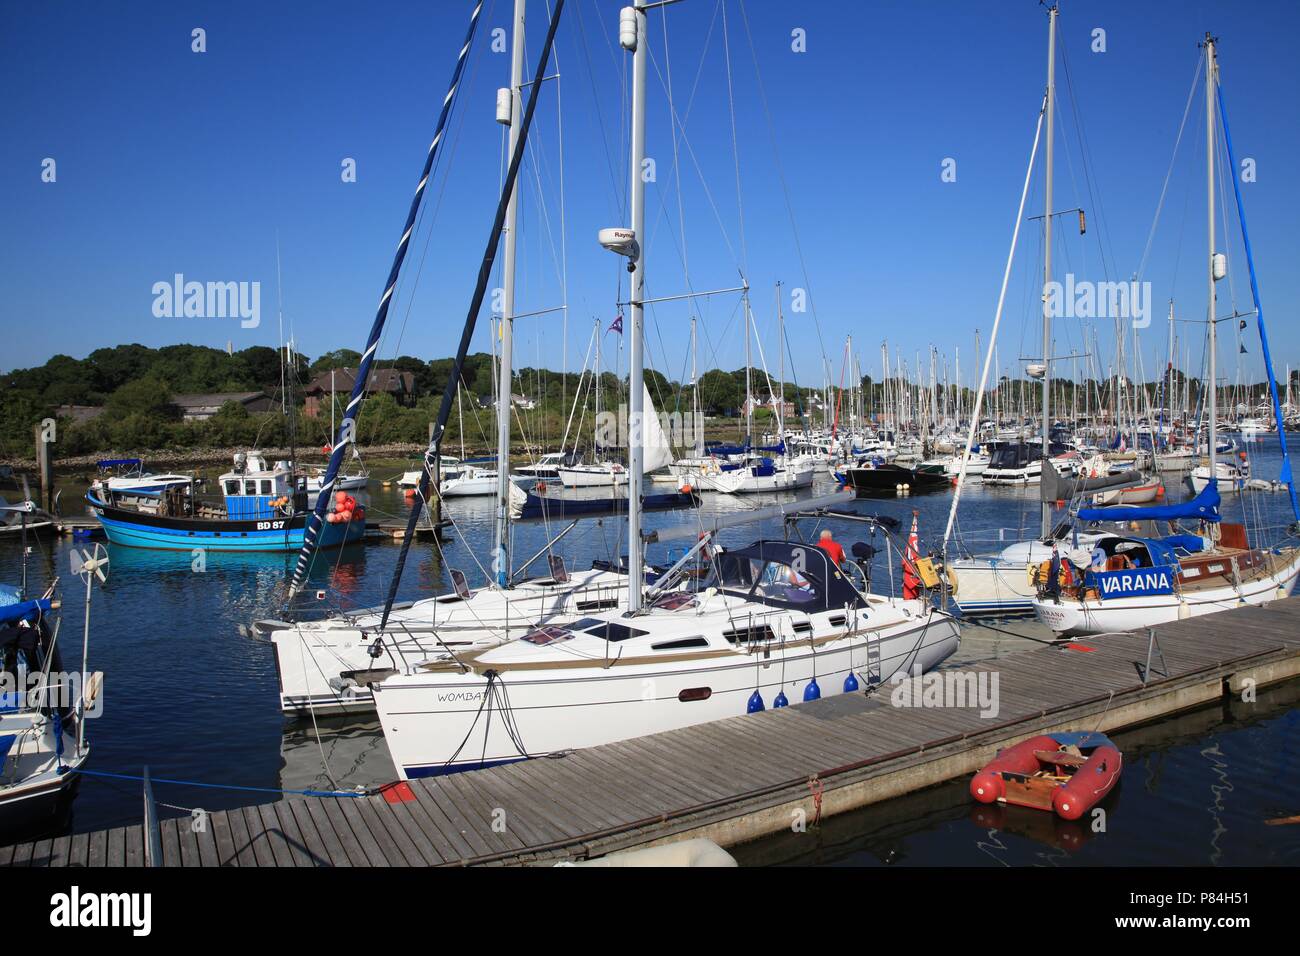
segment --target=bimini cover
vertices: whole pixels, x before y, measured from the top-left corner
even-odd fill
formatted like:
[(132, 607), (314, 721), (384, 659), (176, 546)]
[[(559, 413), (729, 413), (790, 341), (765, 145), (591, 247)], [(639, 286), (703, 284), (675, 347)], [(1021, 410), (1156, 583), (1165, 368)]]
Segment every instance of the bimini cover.
[(1081, 521), (1111, 521), (1199, 519), (1214, 522), (1220, 521), (1219, 507), (1221, 500), (1216, 483), (1212, 482), (1192, 500), (1180, 504), (1145, 506), (1122, 506), (1099, 508), (1082, 508), (1076, 513)]

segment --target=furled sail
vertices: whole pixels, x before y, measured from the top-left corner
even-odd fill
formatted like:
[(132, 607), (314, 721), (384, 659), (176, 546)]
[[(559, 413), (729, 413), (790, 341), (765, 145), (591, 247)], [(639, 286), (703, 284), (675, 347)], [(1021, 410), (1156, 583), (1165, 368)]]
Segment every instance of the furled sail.
[(1220, 521), (1219, 507), (1221, 499), (1216, 482), (1212, 481), (1192, 500), (1178, 504), (1146, 506), (1122, 506), (1099, 508), (1081, 508), (1076, 514), (1081, 521), (1113, 521), (1199, 519), (1214, 522)]

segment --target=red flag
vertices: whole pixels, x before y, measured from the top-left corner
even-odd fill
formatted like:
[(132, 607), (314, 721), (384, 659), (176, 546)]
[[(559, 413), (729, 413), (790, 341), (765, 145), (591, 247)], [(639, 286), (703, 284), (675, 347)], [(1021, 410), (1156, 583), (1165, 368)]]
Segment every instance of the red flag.
[(921, 581), (915, 570), (915, 561), (920, 558), (919, 550), (917, 516), (919, 512), (914, 508), (912, 524), (908, 539), (903, 565), (903, 598), (908, 599), (920, 598)]

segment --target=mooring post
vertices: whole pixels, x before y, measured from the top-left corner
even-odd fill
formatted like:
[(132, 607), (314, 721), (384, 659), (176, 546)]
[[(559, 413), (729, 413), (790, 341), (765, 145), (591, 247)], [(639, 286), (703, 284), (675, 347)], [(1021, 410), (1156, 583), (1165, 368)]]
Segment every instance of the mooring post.
[(46, 427), (41, 423), (34, 425), (34, 440), (41, 500), (46, 510), (53, 510), (53, 487), (52, 466)]
[(148, 766), (143, 767), (143, 808), (144, 812), (143, 827), (145, 867), (161, 867), (163, 863), (160, 830)]

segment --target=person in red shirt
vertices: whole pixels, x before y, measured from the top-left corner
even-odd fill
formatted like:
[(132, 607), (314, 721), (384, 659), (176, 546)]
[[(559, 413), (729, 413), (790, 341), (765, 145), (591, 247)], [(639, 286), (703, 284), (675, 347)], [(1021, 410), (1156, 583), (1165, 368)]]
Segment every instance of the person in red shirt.
[(845, 559), (845, 553), (842, 547), (838, 543), (833, 540), (832, 530), (826, 529), (821, 531), (818, 543), (818, 547), (824, 551), (831, 559), (837, 567), (840, 567)]

